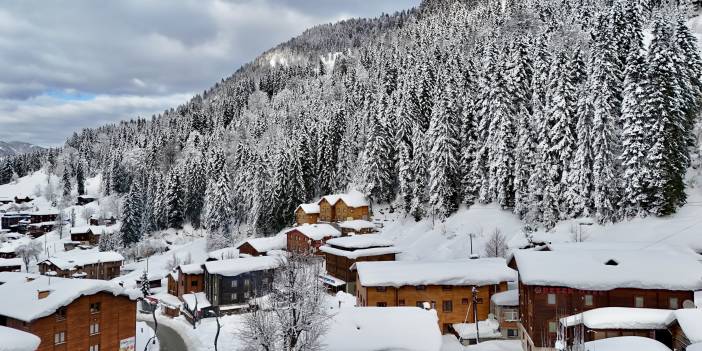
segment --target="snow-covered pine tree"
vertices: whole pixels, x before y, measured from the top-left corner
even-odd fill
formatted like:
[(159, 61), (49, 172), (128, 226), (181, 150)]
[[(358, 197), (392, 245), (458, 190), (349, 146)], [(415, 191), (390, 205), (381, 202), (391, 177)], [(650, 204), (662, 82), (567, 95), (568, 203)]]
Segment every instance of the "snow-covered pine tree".
[(148, 274), (146, 270), (144, 270), (141, 276), (141, 284), (140, 289), (144, 298), (150, 295), (151, 295), (151, 290), (150, 283), (148, 278)]
[[(337, 163), (339, 162), (338, 156), (339, 146), (341, 142), (346, 124), (344, 108), (340, 108), (331, 114), (323, 127), (318, 150), (317, 181), (318, 190), (319, 194), (331, 194), (334, 190), (334, 181), (336, 178)], [(303, 144), (299, 147), (306, 152), (308, 152)], [(305, 157), (301, 159), (302, 161), (309, 159)], [(306, 173), (312, 173), (310, 168)]]
[(131, 184), (129, 192), (126, 197), (123, 206), (122, 213), (123, 215), (121, 220), (122, 224), (120, 228), (122, 243), (127, 247), (139, 242), (143, 234), (142, 221), (143, 212), (144, 208), (142, 188), (140, 179), (136, 179)]
[(675, 28), (675, 60), (681, 89), (682, 109), (685, 116), (686, 141), (689, 147), (696, 144), (696, 136), (691, 132), (697, 122), (699, 109), (702, 102), (702, 83), (701, 79), (702, 71), (702, 60), (700, 56), (696, 37), (692, 34), (686, 22), (686, 18), (679, 18)]
[(165, 222), (168, 227), (180, 229), (183, 225), (184, 221), (184, 184), (181, 173), (180, 167), (175, 167), (170, 170), (167, 183), (164, 189), (165, 193), (164, 201), (163, 205), (165, 209)]
[(399, 171), (398, 169), (399, 196), (402, 208), (409, 214), (412, 206), (412, 199), (414, 184), (414, 175), (412, 165), (411, 146), (408, 142), (400, 141), (398, 148), (398, 163)]
[(375, 108), (370, 127), (370, 134), (365, 148), (363, 162), (363, 174), (365, 186), (365, 192), (370, 196), (373, 201), (382, 202), (388, 202), (392, 200), (393, 192), (393, 182), (392, 175), (394, 166), (393, 153), (392, 139), (385, 121), (385, 101), (387, 98), (384, 93), (381, 93), (381, 97)]
[(77, 188), (78, 195), (84, 195), (86, 194), (85, 185), (85, 173), (83, 167), (83, 161), (80, 159), (77, 163), (75, 172)]
[(207, 246), (208, 250), (214, 250), (226, 247), (233, 244), (232, 234), (232, 220), (233, 204), (231, 198), (230, 177), (223, 150), (219, 147), (212, 151), (209, 162), (210, 166), (209, 168), (216, 171), (210, 179), (207, 185), (204, 203), (205, 207), (202, 221), (203, 225), (208, 232), (207, 241)]
[(503, 208), (512, 208), (514, 204), (514, 155), (516, 144), (515, 124), (513, 119), (515, 114), (512, 98), (509, 91), (505, 77), (505, 67), (502, 63), (493, 67), (489, 96), (489, 113), (486, 117), (490, 120), (487, 143), (488, 151), (488, 194), (490, 200), (495, 201)]
[(412, 172), (414, 176), (412, 191), (412, 196), (410, 209), (410, 213), (414, 218), (416, 222), (425, 217), (426, 211), (424, 205), (427, 200), (428, 171), (427, 148), (428, 141), (425, 137), (425, 133), (421, 132), (421, 126), (415, 125), (412, 135), (413, 154), (412, 165)]
[(63, 188), (62, 195), (64, 200), (62, 201), (67, 201), (70, 197), (72, 188), (71, 181), (70, 171), (67, 164), (66, 166), (65, 164), (62, 178), (62, 182)]

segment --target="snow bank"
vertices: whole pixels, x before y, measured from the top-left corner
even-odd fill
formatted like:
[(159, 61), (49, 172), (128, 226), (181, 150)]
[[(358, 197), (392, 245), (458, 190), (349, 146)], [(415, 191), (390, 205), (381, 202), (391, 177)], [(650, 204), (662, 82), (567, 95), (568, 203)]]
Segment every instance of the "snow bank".
[(190, 310), (194, 310), (197, 305), (197, 310), (200, 310), (211, 307), (211, 304), (207, 298), (204, 292), (196, 292), (198, 293), (185, 294), (181, 295), (184, 302), (184, 306)]
[(398, 287), (406, 285), (471, 285), (480, 286), (497, 284), (507, 281), (513, 281), (517, 279), (517, 272), (508, 267), (505, 260), (500, 258), (482, 258), (484, 259), (445, 261), (394, 261), (372, 262), (357, 262), (355, 266), (362, 286), (389, 286)]
[(111, 262), (124, 261), (124, 257), (120, 254), (116, 252), (110, 251), (102, 252), (94, 249), (92, 250), (75, 250), (59, 253), (54, 257), (48, 258), (43, 262), (50, 262), (63, 270), (68, 270), (87, 265), (95, 264), (101, 262)]
[(280, 234), (275, 236), (269, 237), (252, 238), (245, 241), (255, 248), (259, 253), (267, 252), (273, 250), (283, 250), (287, 248), (287, 236), (284, 234)]
[(239, 255), (239, 250), (235, 248), (229, 247), (217, 250), (212, 251), (208, 253), (208, 259), (219, 260), (230, 259), (237, 258)]
[[(101, 280), (81, 279), (74, 279), (29, 275), (23, 273), (1, 272), (0, 281), (6, 281), (0, 287), (0, 315), (28, 322), (53, 314), (59, 308), (67, 305), (83, 295), (91, 295), (101, 292), (107, 292), (119, 296), (125, 290), (117, 284)], [(38, 295), (39, 291), (48, 292), (48, 296), (40, 299)], [(28, 281), (27, 277), (33, 280)]]
[(258, 256), (256, 257), (249, 257), (225, 260), (208, 262), (204, 264), (205, 268), (208, 273), (226, 276), (236, 276), (243, 273), (277, 268), (283, 263), (283, 259), (281, 257), (269, 256)]
[(328, 224), (305, 224), (293, 228), (285, 232), (286, 234), (292, 231), (298, 231), (310, 239), (315, 240), (321, 240), (326, 237), (337, 237), (341, 236), (341, 232), (332, 226)]
[(0, 351), (33, 351), (37, 349), (41, 341), (38, 336), (22, 331), (2, 326), (0, 326), (0, 347)]
[(356, 208), (360, 207), (369, 206), (368, 199), (361, 193), (357, 191), (353, 190), (348, 193), (344, 194), (335, 194), (323, 196), (318, 202), (325, 200), (333, 206), (340, 200), (350, 207)]
[(511, 307), (519, 305), (519, 293), (518, 289), (513, 289), (494, 294), (491, 298), (492, 303), (498, 306), (509, 306)]
[(663, 251), (652, 251), (644, 250), (634, 251), (612, 250), (586, 250), (576, 254), (570, 251), (519, 251), (515, 253), (521, 281), (526, 284), (535, 285), (569, 287), (584, 290), (596, 290), (601, 291), (622, 288), (655, 289), (690, 291), (702, 289), (702, 263), (689, 256), (670, 253)]
[(348, 250), (343, 250), (335, 248), (330, 246), (324, 245), (319, 248), (320, 251), (332, 254), (333, 255), (345, 257), (354, 260), (358, 259), (360, 257), (366, 257), (382, 255), (389, 254), (396, 254), (402, 252), (398, 249), (393, 247), (380, 247), (364, 249)]
[(298, 210), (300, 207), (305, 213), (310, 214), (319, 214), (320, 212), (320, 208), (319, 204), (315, 203), (311, 203), (307, 204), (302, 204), (298, 206)]
[(364, 229), (375, 229), (376, 226), (371, 222), (364, 220), (352, 220), (348, 221), (344, 221), (339, 223), (340, 228), (351, 229), (356, 231), (360, 231)]
[(585, 351), (622, 351), (626, 350), (657, 351), (670, 351), (670, 349), (660, 342), (653, 339), (643, 337), (631, 336), (624, 336), (622, 337), (616, 337), (610, 338), (587, 342), (585, 344)]
[(636, 330), (663, 329), (667, 329), (668, 325), (674, 321), (675, 317), (672, 310), (640, 308), (608, 307), (604, 307), (586, 311), (569, 317), (561, 318), (561, 324), (568, 327), (582, 324), (591, 329), (613, 329)]
[[(160, 347), (157, 337), (151, 340), (155, 333), (153, 329), (144, 322), (138, 321), (136, 324), (136, 346), (135, 350), (159, 351)], [(145, 348), (148, 341), (151, 341), (148, 348)]]
[(373, 307), (350, 307), (339, 309), (330, 322), (329, 329), (322, 340), (326, 350), (335, 351), (367, 351), (390, 350), (417, 351), (439, 351), (442, 344), (441, 334), (438, 327), (438, 318), (435, 310), (429, 311), (414, 307), (395, 307), (391, 308)]
[(702, 351), (702, 341), (701, 343), (697, 343), (687, 346), (686, 351)]
[(365, 235), (359, 235), (330, 239), (326, 243), (333, 246), (351, 249), (367, 248), (374, 247), (383, 247), (392, 246), (393, 242), (389, 240), (378, 234), (367, 234)]
[(453, 324), (453, 327), (462, 339), (475, 339), (479, 330), (479, 338), (501, 338), (502, 336), (499, 330), (499, 322), (494, 319), (489, 319), (482, 321), (478, 321), (478, 330), (475, 323), (459, 323)]
[(688, 339), (692, 343), (702, 343), (702, 309), (681, 309), (674, 312), (674, 313), (678, 323)]
[(489, 341), (482, 342), (479, 344), (466, 346), (464, 350), (467, 351), (523, 351), (521, 344), (519, 340), (491, 340)]

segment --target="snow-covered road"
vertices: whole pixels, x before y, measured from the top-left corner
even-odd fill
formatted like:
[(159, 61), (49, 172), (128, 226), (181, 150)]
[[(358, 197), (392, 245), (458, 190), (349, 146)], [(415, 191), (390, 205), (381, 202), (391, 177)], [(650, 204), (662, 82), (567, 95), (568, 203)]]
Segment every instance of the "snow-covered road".
[[(181, 336), (173, 329), (163, 324), (158, 324), (157, 336), (159, 340), (160, 347), (160, 351), (189, 351), (187, 348), (185, 343)], [(152, 328), (154, 328), (154, 322), (146, 322)]]

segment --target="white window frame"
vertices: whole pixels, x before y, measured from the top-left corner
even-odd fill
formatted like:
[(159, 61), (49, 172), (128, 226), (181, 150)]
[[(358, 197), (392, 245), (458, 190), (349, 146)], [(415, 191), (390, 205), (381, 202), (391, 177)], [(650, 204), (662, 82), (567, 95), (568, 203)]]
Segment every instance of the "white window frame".
[(61, 331), (59, 332), (55, 332), (54, 335), (54, 345), (60, 345), (65, 343), (66, 341), (66, 333), (65, 331)]
[(669, 305), (670, 309), (679, 309), (679, 299), (676, 297), (670, 297), (669, 300)]
[(557, 303), (557, 297), (555, 293), (548, 293), (547, 296), (547, 304), (550, 305), (556, 305)]
[(517, 310), (511, 309), (506, 309), (508, 310), (503, 310), (503, 317), (504, 321), (510, 322), (519, 320), (519, 313)]
[(97, 344), (96, 345), (92, 345), (89, 347), (89, 351), (99, 351), (99, 346), (101, 345)]
[(90, 325), (90, 335), (96, 335), (100, 333), (100, 326), (99, 322), (92, 322)]
[(644, 308), (645, 304), (645, 298), (641, 296), (635, 296), (634, 299), (634, 307), (637, 308)]
[(587, 306), (593, 306), (594, 304), (594, 296), (589, 294), (584, 296), (584, 305)]

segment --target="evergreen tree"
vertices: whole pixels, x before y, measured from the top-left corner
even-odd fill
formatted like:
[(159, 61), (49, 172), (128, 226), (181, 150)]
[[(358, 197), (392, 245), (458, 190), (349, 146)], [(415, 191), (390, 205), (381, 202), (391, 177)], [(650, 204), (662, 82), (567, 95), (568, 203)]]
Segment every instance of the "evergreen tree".
[(83, 168), (83, 163), (82, 161), (78, 161), (75, 172), (76, 174), (76, 179), (77, 189), (78, 195), (84, 195), (86, 194), (85, 187), (85, 174)]
[(394, 166), (392, 155), (392, 151), (391, 138), (384, 120), (383, 113), (385, 104), (381, 102), (379, 104), (378, 110), (373, 117), (370, 134), (365, 149), (363, 168), (363, 172), (366, 192), (374, 201), (383, 202), (387, 202), (391, 201), (393, 193), (393, 183), (392, 174)]
[(143, 193), (140, 185), (141, 181), (139, 180), (133, 182), (123, 204), (123, 209), (122, 224), (120, 228), (122, 243), (127, 247), (140, 241), (143, 234), (142, 222), (142, 218), (144, 206), (143, 201)]
[(516, 144), (514, 113), (511, 97), (507, 87), (502, 65), (497, 65), (494, 70), (489, 95), (489, 112), (486, 117), (490, 120), (487, 143), (488, 147), (488, 198), (495, 201), (503, 208), (510, 208), (514, 206), (514, 152)]
[(71, 183), (70, 172), (67, 165), (66, 167), (65, 165), (62, 178), (63, 190), (62, 194), (63, 196), (64, 201), (68, 201), (69, 197), (70, 198), (72, 186)]
[[(335, 190), (333, 183), (337, 175), (336, 170), (336, 166), (339, 161), (338, 153), (342, 138), (345, 126), (345, 114), (343, 109), (340, 109), (332, 114), (323, 129), (320, 140), (318, 160), (317, 175), (319, 191), (320, 194), (330, 194)], [(309, 152), (301, 144), (301, 151)], [(302, 161), (308, 158), (301, 158)]]
[(427, 142), (425, 135), (421, 130), (420, 126), (416, 125), (413, 129), (412, 138), (413, 151), (412, 170), (414, 177), (412, 192), (412, 197), (410, 209), (410, 213), (414, 218), (416, 222), (425, 217), (425, 210), (424, 205), (427, 200), (427, 184), (428, 180), (427, 159), (427, 150), (426, 146)]
[(184, 195), (183, 182), (180, 168), (172, 168), (168, 176), (168, 181), (165, 188), (164, 207), (166, 211), (165, 215), (165, 219), (167, 227), (181, 229), (184, 221)]

